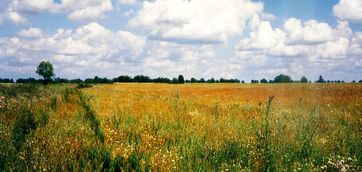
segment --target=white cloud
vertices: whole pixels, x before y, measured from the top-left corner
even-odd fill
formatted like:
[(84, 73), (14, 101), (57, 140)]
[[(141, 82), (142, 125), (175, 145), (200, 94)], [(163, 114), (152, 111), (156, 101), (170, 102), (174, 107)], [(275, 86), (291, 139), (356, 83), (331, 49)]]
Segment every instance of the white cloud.
[(30, 0), (13, 0), (8, 6), (5, 13), (2, 14), (2, 18), (5, 18), (17, 24), (21, 23), (25, 23), (26, 19), (24, 16), (29, 13), (39, 13), (43, 12), (60, 13), (66, 13), (69, 20), (84, 22), (94, 21), (103, 18), (105, 13), (112, 10), (113, 8), (111, 0), (89, 0), (85, 1), (71, 0), (62, 0), (61, 3), (57, 3), (52, 0), (36, 0), (38, 1)]
[(345, 68), (347, 64), (353, 65), (347, 61), (354, 61), (354, 63), (358, 63), (355, 56), (362, 53), (362, 34), (353, 34), (351, 29), (346, 21), (338, 21), (337, 26), (333, 28), (326, 23), (311, 20), (303, 22), (299, 19), (291, 18), (286, 20), (282, 28), (272, 28), (270, 22), (266, 21), (259, 22), (250, 32), (248, 37), (241, 39), (238, 45), (232, 61), (236, 64), (239, 64), (248, 71), (260, 71), (252, 75), (263, 77), (270, 75), (274, 76), (279, 73), (292, 74), (298, 76), (306, 75), (313, 76), (337, 70), (341, 68)]
[(362, 1), (360, 0), (340, 0), (338, 4), (336, 4), (333, 8), (333, 12), (335, 16), (342, 20), (349, 20), (358, 22), (362, 22)]
[(229, 0), (228, 3), (218, 0), (194, 0), (190, 1), (180, 0), (167, 1), (161, 0), (157, 0), (153, 2), (144, 1), (142, 9), (139, 10), (134, 18), (129, 21), (130, 27), (145, 29), (152, 38), (176, 42), (199, 43), (199, 42), (206, 43), (224, 42), (228, 40), (229, 37), (242, 33), (248, 22), (252, 18), (262, 13), (263, 9), (263, 4), (259, 2), (253, 2), (249, 0)]
[(28, 38), (38, 38), (42, 36), (42, 34), (43, 34), (41, 29), (37, 28), (30, 28), (26, 30), (23, 30), (17, 33), (18, 36)]
[(5, 13), (0, 14), (0, 24), (1, 24), (6, 20), (7, 20), (16, 24), (25, 24), (27, 21), (27, 19), (22, 16), (18, 13), (13, 11), (8, 10), (4, 12)]
[[(83, 8), (78, 8), (71, 11), (68, 16), (68, 19), (76, 21), (93, 21), (91, 20), (102, 18), (104, 13), (113, 9), (111, 1), (107, 0), (103, 0), (93, 4), (94, 3), (85, 4), (84, 3)], [(61, 8), (70, 8), (70, 6), (66, 5), (64, 5), (66, 6)]]
[(245, 39), (241, 41), (240, 46), (241, 46), (245, 49), (259, 49), (272, 48), (276, 46), (282, 42), (285, 36), (284, 32), (283, 32), (279, 29), (273, 30), (271, 26), (269, 21), (262, 21), (256, 29), (250, 32), (250, 38)]
[(41, 12), (47, 10), (53, 6), (53, 0), (37, 0), (36, 2), (32, 0), (13, 0), (10, 5), (9, 8), (20, 12), (25, 12), (34, 13)]
[(66, 71), (73, 68), (78, 71), (78, 76), (88, 76), (95, 73), (83, 70), (93, 69), (96, 70), (102, 68), (111, 70), (108, 72), (116, 72), (122, 69), (121, 68), (117, 69), (117, 65), (121, 66), (125, 63), (131, 63), (141, 58), (145, 44), (145, 39), (125, 31), (121, 31), (113, 32), (94, 22), (82, 26), (74, 30), (70, 30), (58, 29), (56, 33), (49, 35), (44, 34), (40, 29), (32, 28), (18, 32), (18, 37), (6, 37), (0, 38), (0, 56), (4, 57), (4, 62), (11, 61), (18, 63), (26, 63), (35, 66), (40, 60), (47, 59), (53, 62), (57, 66), (68, 66), (65, 68), (58, 68), (58, 73), (63, 74), (70, 72), (71, 71)]
[(345, 57), (349, 43), (349, 38), (351, 34), (351, 30), (349, 27), (347, 22), (338, 22), (337, 28), (331, 28), (328, 24), (319, 22), (312, 20), (307, 21), (302, 24), (302, 21), (294, 18), (286, 20), (282, 29), (277, 28), (273, 29), (268, 21), (263, 21), (259, 23), (259, 26), (249, 33), (249, 37), (242, 39), (237, 47), (239, 52), (235, 53), (243, 59), (244, 53), (242, 52), (248, 52), (247, 55), (252, 57), (254, 56), (260, 58), (260, 56), (282, 56), (286, 57), (290, 56), (305, 57), (310, 60), (315, 60), (319, 58), (328, 58), (333, 59)]
[(129, 5), (134, 4), (138, 1), (136, 0), (119, 0), (119, 2), (118, 0), (119, 4), (125, 4)]
[(171, 78), (176, 77), (180, 74), (183, 74), (186, 78), (195, 77), (210, 77), (229, 76), (232, 74), (219, 68), (227, 68), (227, 63), (223, 62), (219, 62), (216, 57), (215, 47), (211, 45), (190, 45), (159, 41), (151, 41), (150, 47), (146, 54), (142, 67), (144, 69), (144, 73), (153, 77), (164, 76)]
[(317, 21), (313, 20), (309, 20), (305, 22), (302, 24), (301, 20), (293, 18), (289, 18), (291, 19), (286, 20), (284, 24), (284, 30), (286, 34), (287, 38), (286, 38), (288, 43), (293, 44), (297, 44), (301, 42), (310, 43), (318, 43), (327, 41), (331, 39), (333, 37), (331, 37), (333, 30), (327, 23), (321, 23)]
[(275, 20), (277, 18), (274, 14), (268, 13), (264, 13), (266, 12), (262, 13), (261, 13), (260, 17), (262, 20), (269, 21)]

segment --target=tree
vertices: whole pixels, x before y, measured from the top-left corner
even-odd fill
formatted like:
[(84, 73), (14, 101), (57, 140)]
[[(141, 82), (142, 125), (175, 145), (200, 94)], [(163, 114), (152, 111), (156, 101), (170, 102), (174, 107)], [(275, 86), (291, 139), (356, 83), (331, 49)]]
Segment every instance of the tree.
[(171, 83), (176, 84), (179, 82), (177, 78), (174, 77), (171, 81)]
[(308, 81), (308, 79), (304, 76), (303, 76), (300, 81), (300, 82), (305, 83), (309, 82)]
[(118, 76), (118, 77), (113, 79), (114, 82), (132, 82), (133, 81), (131, 77), (127, 75), (120, 75), (122, 76)]
[(151, 82), (151, 80), (149, 76), (142, 75), (138, 75), (134, 77), (133, 80), (135, 82), (141, 82), (139, 83), (146, 82)]
[(185, 81), (183, 75), (179, 75), (178, 78), (178, 83), (185, 83)]
[(205, 82), (210, 83), (215, 83), (216, 82), (214, 78), (210, 78), (212, 79), (209, 79)]
[(260, 80), (260, 83), (268, 83), (268, 81), (264, 78)]
[(320, 75), (318, 80), (315, 82), (320, 83), (325, 83), (326, 82), (324, 78)]
[(251, 83), (259, 83), (259, 80), (255, 80), (253, 79), (252, 78)]
[(196, 83), (197, 81), (198, 80), (192, 77), (190, 81), (192, 82), (190, 83)]
[(274, 82), (277, 83), (292, 83), (293, 81), (290, 76), (282, 74), (279, 75), (274, 78)]
[(45, 83), (46, 83), (50, 82), (55, 75), (53, 70), (53, 65), (48, 61), (42, 61), (38, 66), (36, 72), (38, 74), (44, 78)]

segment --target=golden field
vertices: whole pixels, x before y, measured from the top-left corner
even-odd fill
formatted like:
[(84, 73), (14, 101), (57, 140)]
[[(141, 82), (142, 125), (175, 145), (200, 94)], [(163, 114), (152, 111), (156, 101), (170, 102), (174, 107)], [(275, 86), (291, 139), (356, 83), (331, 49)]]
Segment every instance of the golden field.
[[(106, 139), (105, 143), (112, 151), (113, 156), (119, 155), (126, 157), (134, 151), (147, 155), (149, 165), (155, 169), (167, 170), (171, 169), (191, 171), (200, 168), (207, 171), (211, 169), (258, 169), (264, 161), (257, 144), (261, 141), (258, 135), (266, 109), (266, 104), (269, 96), (276, 96), (271, 107), (270, 121), (271, 143), (275, 148), (275, 158), (277, 165), (281, 168), (287, 167), (281, 161), (287, 160), (282, 156), (288, 156), (288, 149), (303, 151), (303, 144), (308, 144), (322, 153), (328, 153), (331, 157), (339, 151), (343, 151), (345, 142), (350, 140), (343, 135), (348, 134), (355, 139), (361, 138), (362, 116), (362, 85), (358, 84), (263, 84), (252, 85), (248, 84), (190, 84), (180, 85), (158, 84), (115, 84), (111, 85), (100, 85), (83, 91), (88, 95), (93, 96), (92, 105), (102, 121), (102, 128), (104, 128)], [(241, 159), (231, 152), (227, 153), (230, 159), (221, 159), (213, 164), (213, 154), (224, 153), (235, 146), (239, 149), (246, 149), (249, 158)], [(296, 161), (287, 165), (297, 169), (308, 166)], [(339, 128), (344, 123), (351, 128)], [(309, 151), (312, 155), (314, 150), (304, 150)], [(214, 157), (216, 161), (220, 157)], [(241, 155), (244, 150), (240, 150)]]
[[(121, 170), (128, 171), (344, 171), (362, 171), (362, 84), (190, 84), (141, 84), (137, 83), (119, 84), (111, 84), (95, 85), (90, 88), (78, 89), (71, 85), (59, 85), (39, 86), (31, 102), (28, 93), (22, 93), (20, 88), (11, 88), (2, 87), (5, 96), (0, 119), (1, 145), (0, 168), (6, 171), (29, 170), (46, 171), (51, 170), (72, 171), (117, 171)], [(10, 101), (18, 101), (21, 106), (12, 107)], [(25, 112), (31, 115), (31, 120), (20, 116)], [(13, 95), (9, 93), (11, 89), (16, 90), (20, 94)]]

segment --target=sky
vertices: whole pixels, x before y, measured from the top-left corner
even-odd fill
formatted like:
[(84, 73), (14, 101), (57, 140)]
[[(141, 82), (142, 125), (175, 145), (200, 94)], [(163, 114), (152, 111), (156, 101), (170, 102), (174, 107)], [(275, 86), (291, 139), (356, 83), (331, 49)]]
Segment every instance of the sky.
[(32, 77), (39, 78), (35, 72), (37, 64), (46, 60), (53, 64), (56, 77), (67, 78), (85, 78), (97, 76), (112, 78), (121, 75), (135, 76), (141, 74), (153, 77), (175, 77), (181, 74), (188, 78), (194, 77), (199, 78), (235, 78), (248, 81), (252, 79), (271, 79), (280, 74), (287, 74), (297, 81), (303, 76), (313, 81), (321, 75), (328, 80), (362, 80), (362, 0), (244, 0), (81, 0), (0, 0), (0, 78), (22, 78)]

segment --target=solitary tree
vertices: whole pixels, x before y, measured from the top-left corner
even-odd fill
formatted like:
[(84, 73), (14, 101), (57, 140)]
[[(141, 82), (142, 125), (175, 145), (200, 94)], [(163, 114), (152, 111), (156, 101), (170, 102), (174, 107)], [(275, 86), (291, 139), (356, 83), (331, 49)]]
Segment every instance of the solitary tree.
[(309, 82), (308, 81), (308, 79), (304, 76), (303, 76), (300, 81), (300, 82), (305, 83)]
[(53, 65), (48, 61), (42, 61), (38, 66), (36, 72), (38, 74), (44, 78), (44, 82), (47, 83), (51, 81), (52, 77), (56, 76), (55, 75), (53, 70)]

